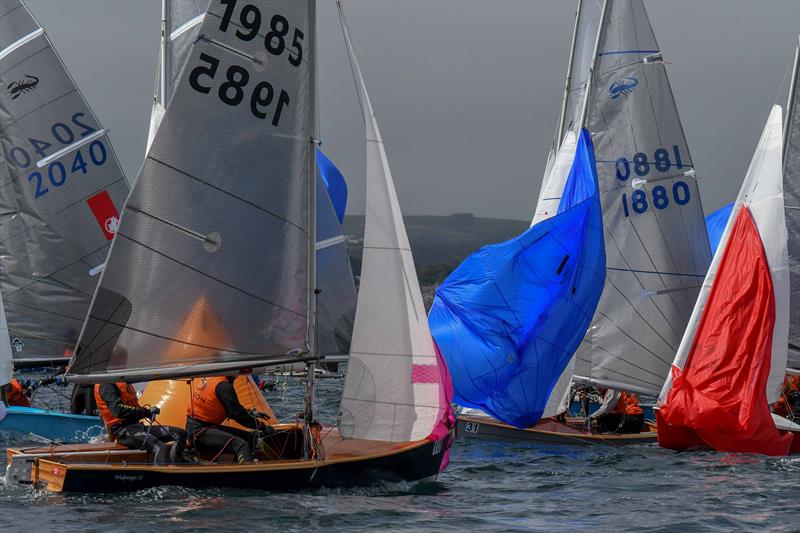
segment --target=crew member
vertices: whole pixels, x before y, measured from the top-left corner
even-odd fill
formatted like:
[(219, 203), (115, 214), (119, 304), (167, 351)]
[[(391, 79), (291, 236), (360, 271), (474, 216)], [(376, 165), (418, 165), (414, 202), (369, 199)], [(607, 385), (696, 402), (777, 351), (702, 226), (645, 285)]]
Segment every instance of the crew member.
[[(107, 429), (110, 439), (131, 449), (143, 449), (153, 454), (155, 465), (181, 462), (187, 434), (181, 429), (176, 427), (159, 425), (151, 422), (150, 426), (146, 426), (140, 421), (145, 418), (150, 418), (154, 421), (161, 410), (157, 407), (147, 408), (140, 406), (136, 391), (132, 385), (122, 382), (115, 383), (97, 384), (94, 389), (95, 399), (102, 419)], [(175, 443), (170, 449), (169, 443)]]
[(29, 407), (31, 406), (29, 398), (30, 391), (29, 387), (24, 386), (20, 381), (15, 378), (7, 384), (4, 387), (7, 406), (14, 406)]
[(603, 402), (598, 410), (589, 417), (596, 423), (597, 429), (602, 433), (640, 433), (644, 426), (643, 411), (639, 405), (636, 395), (612, 389), (601, 388), (597, 391), (603, 395)]
[(783, 417), (791, 419), (800, 418), (800, 376), (791, 376), (787, 375), (784, 382), (780, 399), (773, 405), (773, 412)]
[[(273, 428), (261, 418), (241, 405), (233, 385), (235, 378), (230, 375), (204, 378), (194, 378), (190, 384), (191, 398), (187, 411), (187, 425), (186, 430), (198, 453), (220, 454), (227, 449), (233, 452), (238, 463), (253, 462), (253, 451), (258, 445), (262, 438), (275, 432)], [(256, 431), (247, 431), (221, 425), (228, 418), (245, 427)]]

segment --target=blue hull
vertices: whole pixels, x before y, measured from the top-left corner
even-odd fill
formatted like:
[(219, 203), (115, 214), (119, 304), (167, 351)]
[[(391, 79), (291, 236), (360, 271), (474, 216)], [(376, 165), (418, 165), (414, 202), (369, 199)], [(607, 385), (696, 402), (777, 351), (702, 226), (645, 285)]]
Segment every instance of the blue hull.
[(73, 443), (87, 442), (103, 433), (103, 429), (99, 417), (62, 413), (39, 408), (10, 406), (7, 415), (0, 423), (0, 439), (7, 440), (22, 438), (38, 437), (53, 441)]

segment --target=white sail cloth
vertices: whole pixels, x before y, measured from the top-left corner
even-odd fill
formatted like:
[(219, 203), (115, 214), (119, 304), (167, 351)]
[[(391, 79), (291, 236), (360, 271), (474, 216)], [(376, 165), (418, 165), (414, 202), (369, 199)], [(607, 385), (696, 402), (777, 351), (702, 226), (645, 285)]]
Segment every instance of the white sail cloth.
[(598, 46), (587, 111), (586, 123), (595, 145), (604, 222), (607, 263), (606, 285), (591, 326), (576, 354), (575, 379), (635, 392), (657, 394), (663, 385), (691, 312), (711, 256), (693, 165), (657, 43), (641, 0), (608, 0)]
[(405, 441), (422, 439), (429, 436), (447, 408), (443, 403), (441, 376), (412, 256), (384, 146), (343, 16), (340, 10), (344, 35), (365, 120), (367, 147), (367, 191), (363, 259), (355, 321), (347, 373), (339, 415), (339, 429), (343, 437), (390, 441)]
[[(759, 232), (771, 273), (775, 302), (775, 321), (772, 341), (771, 364), (766, 394), (769, 404), (779, 400), (785, 373), (789, 324), (789, 263), (787, 245), (787, 231), (784, 212), (782, 160), (782, 114), (780, 106), (774, 106), (763, 131), (738, 196), (703, 284), (688, 325), (673, 363), (678, 369), (683, 369), (692, 346), (734, 223), (742, 206), (747, 206)], [(671, 372), (665, 382), (659, 398), (659, 403), (664, 403), (672, 386)]]

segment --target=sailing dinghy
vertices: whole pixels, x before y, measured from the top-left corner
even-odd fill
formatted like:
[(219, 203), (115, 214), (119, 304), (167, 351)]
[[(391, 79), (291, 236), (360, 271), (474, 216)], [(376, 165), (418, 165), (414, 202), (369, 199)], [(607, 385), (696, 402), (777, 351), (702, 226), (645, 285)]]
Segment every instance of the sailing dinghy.
[[(606, 263), (604, 288), (592, 320), (572, 358), (552, 388), (544, 410), (537, 408), (543, 420), (528, 427), (519, 427), (510, 420), (499, 421), (485, 414), (459, 415), (460, 436), (570, 443), (652, 442), (657, 439), (652, 425), (644, 433), (625, 435), (595, 435), (585, 429), (584, 422), (565, 424), (549, 418), (565, 410), (564, 399), (571, 381), (656, 397), (669, 371), (711, 257), (693, 165), (677, 111), (662, 57), (642, 1), (607, 0), (603, 2), (597, 18), (595, 2), (580, 2), (575, 31), (593, 26), (586, 20), (599, 20), (588, 70), (582, 113), (573, 111), (574, 105), (562, 105), (562, 117), (559, 122), (555, 143), (562, 155), (576, 136), (560, 128), (572, 121), (587, 128), (594, 144), (603, 220)], [(556, 157), (540, 196), (536, 217), (551, 215), (553, 204), (561, 200), (559, 181), (551, 181), (558, 166)], [(452, 370), (474, 355), (467, 347), (463, 351), (443, 352)], [(580, 87), (570, 88), (577, 46), (573, 44), (565, 101), (579, 93)], [(454, 386), (457, 399), (462, 385), (454, 372)]]
[(660, 446), (680, 451), (698, 448), (709, 448), (719, 451), (788, 455), (800, 433), (800, 426), (771, 413), (768, 405), (778, 400), (785, 373), (788, 341), (790, 295), (786, 223), (784, 212), (782, 157), (782, 115), (780, 106), (775, 106), (771, 112), (716, 252), (674, 362), (672, 373), (664, 385), (657, 414)]
[[(0, 355), (4, 361), (1, 382), (9, 382), (8, 362), (12, 357), (16, 367), (66, 365), (73, 351), (112, 240), (118, 224), (118, 211), (130, 190), (105, 131), (81, 95), (43, 29), (20, 0), (11, 0), (0, 3), (0, 107), (0, 141), (3, 147), (0, 168)], [(97, 417), (64, 414), (36, 408), (10, 407), (0, 429), (62, 441), (88, 438), (89, 431), (100, 426)]]
[(429, 332), (411, 254), (383, 144), (342, 14), (341, 21), (367, 129), (367, 210), (364, 260), (348, 372), (337, 427), (321, 427), (315, 422), (315, 333), (316, 53), (315, 2), (293, 0), (236, 2), (212, 0), (136, 183), (123, 210), (120, 225), (83, 331), (78, 351), (66, 375), (77, 382), (138, 381), (234, 372), (288, 362), (308, 362), (306, 405), (302, 420), (275, 427), (280, 441), (273, 457), (261, 457), (258, 463), (236, 465), (224, 453), (217, 463), (202, 457), (198, 464), (154, 466), (144, 452), (111, 445), (84, 445), (10, 450), (7, 482), (35, 483), (53, 491), (120, 491), (163, 485), (248, 487), (269, 490), (361, 485), (382, 481), (413, 481), (435, 476), (446, 463), (450, 436), (450, 412), (446, 369), (437, 355)]

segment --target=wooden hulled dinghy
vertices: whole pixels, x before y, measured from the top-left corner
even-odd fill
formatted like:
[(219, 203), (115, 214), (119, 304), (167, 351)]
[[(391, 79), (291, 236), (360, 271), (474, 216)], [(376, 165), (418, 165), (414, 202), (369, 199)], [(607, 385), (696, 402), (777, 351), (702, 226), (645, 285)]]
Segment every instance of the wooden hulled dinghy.
[(657, 433), (655, 424), (651, 422), (645, 422), (645, 430), (639, 433), (594, 433), (587, 431), (583, 418), (567, 418), (566, 422), (561, 422), (553, 418), (543, 419), (530, 428), (522, 429), (511, 426), (485, 415), (460, 415), (457, 420), (457, 437), (519, 442), (527, 442), (558, 445), (627, 445), (653, 443), (657, 441)]
[[(269, 490), (361, 485), (384, 481), (415, 481), (436, 475), (446, 464), (454, 419), (449, 405), (448, 376), (430, 336), (414, 265), (385, 151), (340, 6), (340, 16), (364, 116), (367, 135), (367, 207), (364, 257), (347, 374), (336, 427), (323, 427), (315, 421), (316, 303), (319, 292), (315, 275), (316, 259), (316, 21), (314, 0), (212, 1), (189, 50), (187, 62), (152, 142), (142, 170), (123, 211), (120, 226), (66, 378), (87, 383), (172, 379), (172, 391), (153, 392), (147, 401), (163, 405), (162, 418), (178, 425), (187, 409), (174, 406), (186, 397), (174, 380), (186, 377), (235, 373), (282, 364), (307, 362), (305, 406), (300, 422), (288, 425), (272, 424), (275, 434), (264, 439), (267, 446), (258, 451), (258, 462), (235, 464), (221, 450), (218, 457), (199, 456), (199, 463), (151, 467), (148, 454), (108, 445), (87, 447), (63, 446), (9, 451), (8, 483), (39, 483), (54, 491), (126, 490), (163, 485), (248, 487)], [(269, 23), (285, 29), (294, 40), (271, 37)], [(248, 102), (236, 97), (246, 85)]]
[(270, 459), (262, 456), (258, 462), (241, 465), (233, 463), (233, 456), (223, 457), (212, 463), (201, 460), (198, 464), (155, 466), (145, 451), (132, 450), (113, 444), (90, 444), (18, 449), (8, 450), (7, 483), (25, 483), (50, 491), (101, 492), (127, 491), (165, 485), (193, 487), (234, 487), (273, 491), (283, 491), (324, 487), (344, 487), (363, 486), (381, 482), (417, 481), (435, 477), (439, 472), (446, 446), (445, 442), (426, 439), (415, 442), (392, 442), (342, 438), (335, 427), (322, 429), (321, 446), (325, 459), (315, 460), (302, 460), (303, 428), (299, 425), (275, 427), (283, 442), (277, 439), (271, 444), (285, 449), (283, 457)]

